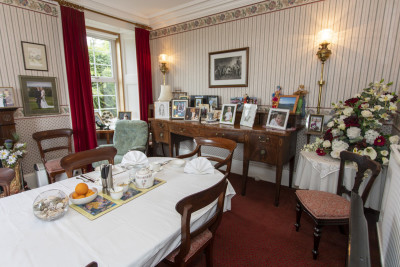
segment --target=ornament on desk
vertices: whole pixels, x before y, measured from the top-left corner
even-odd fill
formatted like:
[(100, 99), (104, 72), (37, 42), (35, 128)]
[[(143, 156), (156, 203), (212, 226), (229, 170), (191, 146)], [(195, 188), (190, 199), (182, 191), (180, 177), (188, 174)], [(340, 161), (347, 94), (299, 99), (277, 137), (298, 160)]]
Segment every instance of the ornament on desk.
[(250, 98), (246, 92), (243, 98), (243, 103), (246, 104), (246, 103), (250, 103)]
[(296, 114), (301, 114), (301, 117), (304, 117), (305, 115), (305, 95), (308, 94), (308, 91), (304, 90), (304, 85), (299, 85), (298, 91), (294, 92), (294, 95), (299, 95), (299, 98), (296, 111)]
[(281, 88), (278, 84), (277, 89), (272, 95), (272, 108), (276, 108), (278, 107), (279, 97), (281, 93)]

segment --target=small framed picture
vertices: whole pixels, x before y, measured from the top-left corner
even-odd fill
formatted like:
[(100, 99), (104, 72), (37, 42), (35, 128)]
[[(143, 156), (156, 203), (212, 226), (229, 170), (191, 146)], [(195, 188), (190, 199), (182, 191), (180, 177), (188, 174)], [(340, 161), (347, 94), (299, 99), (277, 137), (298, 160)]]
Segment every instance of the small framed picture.
[(289, 109), (283, 109), (275, 108), (271, 108), (269, 111), (267, 122), (266, 126), (272, 128), (280, 129), (281, 130), (285, 130), (286, 128), (289, 116)]
[(158, 101), (156, 102), (155, 103), (155, 107), (154, 114), (156, 119), (169, 119), (170, 115), (169, 113), (170, 109), (170, 102), (168, 101)]
[(257, 105), (255, 104), (249, 104), (245, 103), (244, 106), (242, 113), (240, 124), (240, 125), (249, 127), (253, 127), (254, 122), (257, 111)]
[(209, 111), (209, 104), (200, 104), (199, 106), (201, 118), (207, 118), (207, 114)]
[(131, 120), (132, 114), (132, 112), (128, 111), (124, 111), (122, 112), (118, 112), (118, 119), (121, 120)]
[(172, 114), (171, 118), (174, 119), (184, 119), (185, 117), (185, 110), (188, 106), (188, 100), (172, 100)]
[(218, 98), (218, 96), (207, 96), (208, 100), (208, 104), (210, 105), (210, 110), (213, 110), (218, 109), (219, 105)]
[(189, 100), (189, 96), (185, 95), (181, 96), (179, 96), (179, 99), (184, 100)]
[(40, 44), (28, 42), (21, 42), (23, 55), (24, 64), (25, 70), (47, 71), (48, 71), (48, 67), (46, 51), (46, 47), (44, 44)]
[(222, 113), (220, 119), (220, 123), (225, 124), (229, 124), (233, 125), (235, 121), (236, 112), (237, 106), (236, 104), (224, 104), (222, 108)]
[(222, 112), (222, 110), (214, 110), (213, 113), (213, 119), (219, 121), (220, 121), (221, 116)]
[(286, 109), (290, 110), (290, 114), (291, 112), (292, 114), (296, 112), (299, 95), (281, 95), (283, 96), (279, 96), (278, 103), (278, 108), (282, 109)]
[(173, 91), (172, 94), (172, 98), (175, 99), (181, 99), (181, 97), (186, 96), (187, 96), (187, 92), (183, 92), (178, 90), (179, 91)]
[(322, 133), (323, 131), (324, 119), (324, 115), (314, 114), (310, 114), (307, 120), (307, 131), (309, 132), (318, 133)]
[(185, 110), (185, 120), (188, 121), (199, 121), (200, 119), (200, 110), (199, 108), (191, 107), (187, 107)]
[(15, 102), (15, 96), (14, 91), (12, 87), (0, 87), (0, 108), (14, 107), (16, 105)]
[(198, 107), (199, 107), (199, 105), (203, 104), (203, 98), (195, 98), (195, 105), (193, 106)]

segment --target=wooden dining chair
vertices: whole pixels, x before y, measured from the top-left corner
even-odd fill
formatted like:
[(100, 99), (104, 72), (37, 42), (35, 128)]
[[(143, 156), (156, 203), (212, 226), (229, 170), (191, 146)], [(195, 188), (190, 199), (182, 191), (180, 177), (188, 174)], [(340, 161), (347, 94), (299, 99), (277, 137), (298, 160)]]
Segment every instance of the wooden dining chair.
[[(213, 245), (215, 237), (215, 233), (222, 219), (226, 191), (228, 183), (227, 180), (227, 174), (225, 174), (224, 178), (215, 185), (207, 189), (184, 198), (177, 203), (175, 208), (178, 213), (181, 214), (181, 245), (164, 259), (165, 263), (175, 266), (186, 266), (200, 253), (205, 249), (207, 266), (212, 266)], [(215, 214), (210, 219), (200, 226), (195, 231), (191, 231), (191, 214), (214, 202), (217, 199)]]
[(15, 172), (13, 169), (7, 168), (0, 168), (0, 185), (3, 189), (4, 192), (4, 196), (10, 196), (11, 192), (11, 190), (10, 189), (12, 180), (15, 178)]
[(61, 159), (61, 165), (65, 170), (66, 173), (69, 178), (73, 177), (73, 171), (77, 169), (82, 169), (82, 173), (86, 173), (88, 165), (92, 163), (104, 160), (108, 160), (109, 164), (114, 164), (114, 158), (117, 153), (117, 148), (110, 146), (108, 147), (103, 147), (95, 149), (83, 151), (72, 154), (66, 156)]
[(212, 147), (216, 147), (228, 150), (229, 152), (228, 156), (225, 159), (213, 156), (205, 156), (208, 160), (218, 162), (214, 167), (217, 169), (225, 165), (227, 166), (224, 174), (229, 174), (231, 169), (232, 159), (234, 151), (237, 145), (235, 141), (229, 139), (217, 137), (206, 138), (202, 137), (195, 137), (194, 139), (197, 145), (194, 151), (188, 154), (177, 156), (177, 158), (186, 158), (191, 157), (196, 155), (200, 157), (202, 155), (201, 151), (201, 147), (206, 146)]
[[(328, 225), (336, 225), (341, 226), (349, 224), (350, 210), (350, 201), (342, 197), (342, 194), (346, 194), (350, 197), (352, 192), (359, 193), (359, 188), (364, 179), (364, 174), (367, 170), (371, 170), (372, 174), (361, 196), (364, 204), (368, 196), (372, 186), (376, 178), (379, 174), (381, 170), (381, 166), (377, 162), (372, 160), (367, 156), (363, 156), (343, 150), (340, 154), (340, 165), (337, 194), (327, 192), (312, 190), (297, 190), (295, 193), (297, 202), (296, 209), (296, 224), (295, 222), (296, 231), (299, 231), (302, 212), (303, 210), (311, 217), (315, 224), (314, 231), (314, 247), (312, 251), (313, 255), (313, 259), (317, 259), (320, 250), (318, 250), (321, 237), (321, 227)], [(343, 179), (346, 160), (347, 161), (355, 162), (358, 167), (352, 190), (350, 192), (343, 184)]]
[[(46, 154), (52, 152), (60, 150), (67, 150), (70, 155), (72, 152), (72, 138), (73, 130), (65, 128), (66, 129), (59, 129), (37, 132), (32, 135), (33, 139), (37, 142), (42, 162), (45, 168), (48, 175), (48, 180), (50, 184), (55, 182), (56, 175), (66, 172), (61, 166), (60, 163), (61, 158), (58, 158), (49, 160), (46, 158)], [(67, 138), (66, 145), (59, 145), (59, 142), (57, 142), (57, 145), (52, 147), (48, 147), (49, 140), (57, 138)]]

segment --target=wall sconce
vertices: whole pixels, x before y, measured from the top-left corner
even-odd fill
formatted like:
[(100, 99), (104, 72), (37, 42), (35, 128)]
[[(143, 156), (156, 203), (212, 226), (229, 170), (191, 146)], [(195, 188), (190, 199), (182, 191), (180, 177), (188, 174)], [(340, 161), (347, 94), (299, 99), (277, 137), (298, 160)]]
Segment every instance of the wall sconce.
[(331, 54), (331, 50), (329, 48), (328, 50), (328, 46), (332, 41), (333, 35), (333, 31), (329, 29), (325, 29), (325, 30), (320, 31), (317, 38), (319, 41), (319, 48), (317, 54), (316, 54), (321, 61), (322, 62), (321, 71), (321, 78), (318, 82), (319, 88), (318, 103), (317, 110), (317, 114), (320, 114), (320, 108), (322, 92), (322, 88), (325, 83), (323, 79), (323, 74), (325, 61), (328, 59)]
[(163, 77), (163, 83), (161, 86), (161, 90), (160, 95), (158, 99), (158, 101), (170, 101), (172, 98), (172, 91), (170, 86), (165, 84), (165, 76), (168, 71), (168, 67), (166, 65), (168, 62), (168, 56), (165, 54), (160, 54), (159, 58), (160, 68), (161, 73), (162, 71)]

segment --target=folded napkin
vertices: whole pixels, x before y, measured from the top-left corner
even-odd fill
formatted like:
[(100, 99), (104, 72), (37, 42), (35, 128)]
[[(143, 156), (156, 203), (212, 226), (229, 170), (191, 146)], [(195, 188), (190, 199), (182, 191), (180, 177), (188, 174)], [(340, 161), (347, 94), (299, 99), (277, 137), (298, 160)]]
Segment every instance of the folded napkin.
[(143, 152), (137, 151), (129, 151), (129, 152), (125, 154), (121, 162), (121, 165), (127, 167), (127, 166), (138, 165), (148, 165), (149, 162), (147, 157)]
[(194, 174), (213, 174), (214, 172), (214, 168), (210, 161), (206, 158), (202, 157), (198, 157), (190, 161), (185, 165), (184, 170), (185, 173)]

